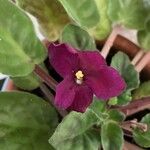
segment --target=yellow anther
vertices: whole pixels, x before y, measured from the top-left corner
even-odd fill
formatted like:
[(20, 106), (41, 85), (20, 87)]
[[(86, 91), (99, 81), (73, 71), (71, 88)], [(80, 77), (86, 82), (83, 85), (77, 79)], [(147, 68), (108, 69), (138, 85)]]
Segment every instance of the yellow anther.
[(77, 71), (75, 75), (78, 80), (82, 80), (84, 76), (84, 75), (80, 69), (79, 71)]

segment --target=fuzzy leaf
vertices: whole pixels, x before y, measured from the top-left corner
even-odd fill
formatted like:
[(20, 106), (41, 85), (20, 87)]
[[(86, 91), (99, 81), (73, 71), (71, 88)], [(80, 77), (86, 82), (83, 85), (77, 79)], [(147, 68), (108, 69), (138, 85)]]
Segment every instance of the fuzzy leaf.
[(143, 97), (147, 97), (150, 96), (150, 81), (149, 81), (142, 83), (139, 87), (139, 88), (134, 91), (133, 95), (133, 99), (139, 99)]
[(118, 96), (118, 100), (117, 104), (122, 105), (126, 104), (131, 101), (131, 91), (139, 87), (140, 82), (139, 77), (139, 73), (135, 70), (134, 66), (131, 63), (127, 55), (121, 52), (118, 52), (112, 59), (111, 66), (115, 68), (115, 69), (119, 71), (120, 74), (124, 79), (127, 85), (127, 86), (126, 90), (121, 94), (123, 95)]
[(99, 22), (95, 27), (88, 31), (90, 31), (90, 32), (96, 39), (101, 40), (107, 37), (111, 31), (112, 25), (107, 13), (108, 7), (108, 0), (95, 0), (97, 5), (100, 17), (100, 21)]
[(66, 26), (63, 31), (61, 37), (61, 42), (65, 42), (71, 45), (72, 45), (72, 47), (82, 50), (96, 50), (96, 46), (94, 40), (95, 39), (92, 39), (88, 33), (89, 32), (87, 32), (78, 26), (76, 25), (70, 24)]
[(112, 0), (114, 1), (110, 0), (109, 1), (108, 14), (110, 18), (113, 22), (115, 22), (119, 24), (122, 24), (129, 28), (138, 29), (144, 29), (144, 24), (148, 15), (148, 13), (145, 7), (143, 0)]
[(0, 0), (0, 11), (1, 9), (0, 18), (0, 72), (11, 76), (23, 76), (27, 75), (33, 71), (35, 63), (36, 64), (38, 64), (42, 62), (46, 57), (46, 51), (44, 47), (36, 36), (33, 26), (30, 19), (28, 17), (25, 13), (18, 8), (11, 2), (7, 0)]
[(110, 110), (108, 111), (109, 117), (109, 119), (113, 120), (117, 122), (121, 122), (125, 119), (125, 115), (121, 112), (120, 112), (117, 110)]
[(41, 81), (40, 80), (35, 74), (32, 73), (27, 76), (23, 77), (15, 77), (11, 78), (16, 86), (22, 89), (27, 90), (31, 90), (35, 89), (40, 86)]
[(101, 136), (102, 146), (104, 150), (122, 150), (123, 146), (123, 132), (119, 125), (116, 123), (112, 121), (108, 121), (104, 123), (101, 128)]
[(146, 148), (150, 148), (150, 114), (147, 114), (146, 116), (142, 118), (141, 122), (144, 123), (146, 123), (148, 126), (148, 131), (147, 132), (143, 132), (138, 129), (135, 129), (133, 133), (133, 137), (136, 143), (142, 147)]
[(97, 121), (98, 120), (94, 113), (89, 109), (86, 109), (88, 110), (84, 113), (72, 112), (64, 118), (62, 122), (60, 123), (52, 136), (49, 141), (52, 146), (58, 150), (97, 150), (100, 144), (100, 137), (98, 133), (90, 130), (90, 129)]
[(22, 92), (1, 92), (0, 95), (0, 131), (1, 129), (0, 136), (0, 149), (5, 150), (19, 150), (17, 149), (26, 150), (53, 150), (53, 148), (49, 145), (48, 141), (48, 137), (52, 134), (57, 124), (57, 115), (54, 109), (47, 103), (42, 99), (34, 95), (28, 93)]
[(95, 1), (91, 0), (83, 0), (79, 2), (80, 1), (72, 0), (58, 0), (63, 6), (68, 14), (75, 22), (81, 26), (89, 28), (95, 26), (99, 21), (99, 15), (97, 7)]
[[(137, 38), (138, 36), (138, 41), (142, 48), (143, 46), (144, 50), (149, 51), (150, 51), (150, 32), (146, 30), (140, 30), (142, 31), (138, 31)], [(149, 28), (150, 28), (150, 27), (149, 26)]]
[(70, 22), (69, 18), (63, 7), (61, 5), (57, 0), (31, 0), (17, 0), (19, 6), (25, 10), (26, 11), (30, 13), (37, 18), (38, 23), (39, 21), (40, 27), (40, 28), (42, 32), (49, 40), (50, 41), (54, 41), (58, 39), (61, 32), (64, 26), (69, 22)]

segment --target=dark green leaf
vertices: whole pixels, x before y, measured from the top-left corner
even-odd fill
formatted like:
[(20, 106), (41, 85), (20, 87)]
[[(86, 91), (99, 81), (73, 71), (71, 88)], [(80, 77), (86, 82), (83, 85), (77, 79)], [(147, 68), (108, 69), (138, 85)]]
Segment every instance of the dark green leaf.
[(52, 145), (58, 150), (97, 150), (100, 144), (100, 139), (99, 135), (94, 132), (91, 131), (91, 133), (89, 130), (98, 120), (94, 113), (90, 109), (86, 109), (88, 110), (84, 113), (72, 112), (64, 118), (64, 119), (58, 126), (56, 130), (52, 136), (49, 141), (51, 145)]
[(48, 138), (53, 132), (57, 124), (57, 115), (54, 109), (47, 103), (42, 99), (34, 95), (28, 93), (22, 92), (1, 92), (0, 95), (0, 131), (1, 129), (0, 136), (0, 149), (3, 150), (19, 150), (17, 149), (26, 150), (53, 150), (53, 149), (48, 143)]
[(108, 7), (108, 0), (95, 0), (97, 5), (100, 17), (100, 21), (99, 22), (96, 26), (97, 27), (92, 28), (90, 31), (90, 32), (96, 39), (101, 40), (107, 37), (111, 31), (111, 22), (109, 18), (107, 13)]
[[(150, 51), (150, 32), (146, 30), (140, 30), (142, 31), (138, 31), (137, 37), (138, 35), (138, 41), (142, 48), (144, 48), (144, 50), (149, 51)], [(149, 28), (150, 28), (150, 27), (149, 26)]]
[(108, 121), (104, 123), (101, 128), (101, 135), (102, 145), (104, 150), (122, 150), (123, 146), (123, 132), (121, 128), (116, 123), (112, 121)]
[(143, 83), (142, 83), (139, 88), (134, 91), (133, 95), (133, 99), (139, 99), (143, 97), (147, 97), (150, 96), (150, 81), (148, 81)]
[(113, 22), (117, 22), (118, 24), (122, 24), (129, 28), (139, 29), (143, 29), (144, 28), (144, 24), (148, 15), (148, 13), (146, 9), (143, 1), (141, 0), (109, 0), (108, 14), (110, 18)]
[(58, 39), (59, 37), (59, 35), (64, 26), (69, 22), (69, 18), (63, 7), (61, 5), (57, 0), (21, 0), (16, 0), (18, 1), (18, 5), (26, 11), (30, 13), (36, 17), (38, 22), (39, 22), (41, 29), (41, 30), (46, 37), (51, 41), (54, 41)]
[(71, 45), (75, 48), (83, 50), (96, 50), (96, 46), (94, 40), (95, 39), (92, 39), (88, 33), (89, 32), (87, 32), (78, 26), (76, 25), (70, 24), (66, 26), (63, 31), (61, 37), (61, 42), (65, 42)]
[(95, 1), (91, 0), (83, 0), (79, 2), (80, 1), (72, 0), (58, 0), (63, 6), (68, 14), (75, 22), (81, 26), (86, 27), (92, 27), (96, 25), (99, 21), (99, 15), (97, 7)]
[(131, 63), (128, 56), (125, 54), (121, 52), (118, 52), (112, 59), (111, 66), (117, 70), (118, 70), (121, 75), (124, 79), (127, 84), (127, 86), (126, 90), (132, 90), (138, 87), (139, 85), (139, 73), (135, 70), (133, 65)]
[(23, 77), (15, 77), (11, 78), (16, 86), (22, 89), (27, 90), (31, 90), (35, 89), (40, 86), (41, 81), (40, 80), (35, 74), (32, 73), (27, 76)]
[(110, 119), (118, 122), (122, 122), (125, 118), (125, 115), (123, 113), (116, 110), (110, 110), (108, 111), (109, 117)]
[(141, 122), (144, 123), (146, 123), (148, 126), (148, 131), (146, 132), (142, 132), (141, 130), (137, 129), (135, 129), (133, 133), (133, 137), (136, 143), (142, 147), (149, 148), (150, 148), (150, 114), (147, 114), (146, 116), (142, 118)]

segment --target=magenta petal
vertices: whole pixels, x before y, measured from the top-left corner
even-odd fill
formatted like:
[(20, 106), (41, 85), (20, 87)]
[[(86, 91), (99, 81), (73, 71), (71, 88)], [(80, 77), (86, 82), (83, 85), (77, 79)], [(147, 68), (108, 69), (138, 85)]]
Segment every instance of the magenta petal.
[(85, 112), (86, 108), (92, 103), (93, 98), (93, 94), (92, 90), (87, 86), (85, 85), (78, 85), (80, 86), (76, 86), (75, 91), (75, 97), (73, 102), (69, 108), (67, 109), (76, 111), (81, 112)]
[(56, 89), (55, 104), (57, 106), (60, 108), (65, 109), (69, 107), (72, 103), (74, 99), (75, 95), (74, 85), (75, 85), (71, 76), (66, 77), (62, 82), (61, 82), (57, 85)]
[(106, 62), (104, 58), (102, 56), (98, 51), (90, 51), (92, 52), (88, 51), (82, 51), (84, 52), (80, 52), (78, 53), (80, 60), (80, 64), (83, 70), (86, 70), (87, 73), (93, 71), (91, 70), (96, 70), (102, 68), (100, 67), (106, 66)]
[(94, 94), (99, 98), (101, 98), (105, 100), (110, 98), (113, 97), (120, 95), (123, 90), (125, 89), (126, 85), (123, 79), (115, 69), (111, 67), (102, 67), (104, 68), (96, 72), (93, 72), (87, 77), (86, 82), (93, 90)]
[(75, 70), (77, 68), (78, 64), (78, 56), (76, 50), (69, 46), (70, 45), (64, 44), (60, 44), (56, 45), (52, 43), (51, 43), (48, 48), (49, 58), (51, 64), (59, 74), (63, 77), (64, 77), (72, 72), (72, 70)]

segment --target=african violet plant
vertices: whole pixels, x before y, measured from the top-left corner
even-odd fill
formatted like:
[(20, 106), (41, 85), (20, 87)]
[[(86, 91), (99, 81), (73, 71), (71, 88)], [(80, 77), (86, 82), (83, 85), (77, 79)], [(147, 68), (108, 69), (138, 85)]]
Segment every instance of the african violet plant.
[[(9, 76), (18, 88), (18, 91), (4, 92), (0, 92), (0, 125), (1, 129), (0, 136), (0, 149), (5, 150), (93, 150), (114, 150), (150, 148), (150, 115), (149, 111), (150, 105), (150, 81), (140, 80), (141, 71), (148, 66), (150, 54), (148, 51), (150, 48), (150, 0), (80, 0), (80, 2), (76, 0), (40, 0), (36, 1), (22, 0), (13, 1), (7, 0), (0, 0), (0, 72)], [(131, 61), (128, 55), (122, 52), (115, 53), (111, 59), (106, 59), (113, 44), (116, 42), (117, 36), (124, 27), (137, 30), (137, 38), (141, 49)], [(39, 40), (32, 24), (31, 15), (36, 18), (41, 32), (46, 40), (42, 41)], [(105, 44), (98, 50), (98, 43), (94, 41), (102, 41), (106, 40)], [(136, 46), (129, 41), (130, 47)]]

